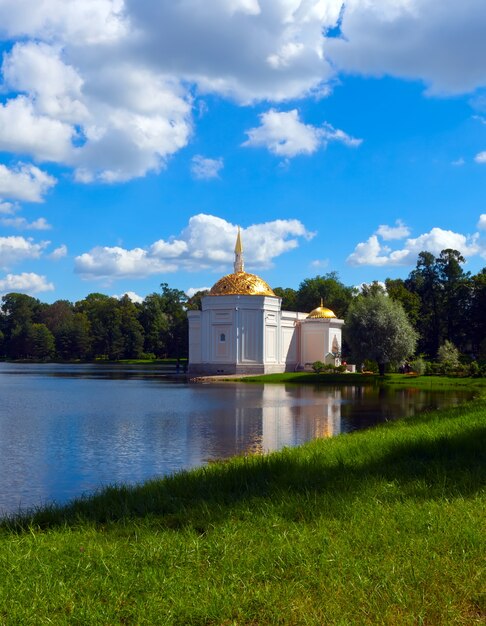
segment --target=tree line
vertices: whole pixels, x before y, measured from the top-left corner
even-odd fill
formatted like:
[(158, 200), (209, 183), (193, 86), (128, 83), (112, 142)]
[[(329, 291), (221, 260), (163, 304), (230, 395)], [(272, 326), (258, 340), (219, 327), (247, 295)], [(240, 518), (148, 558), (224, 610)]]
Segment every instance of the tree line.
[[(3, 296), (0, 314), (0, 356), (10, 359), (56, 359), (70, 360), (164, 358), (186, 358), (188, 350), (187, 309), (200, 309), (201, 297), (207, 292), (198, 292), (191, 299), (182, 291), (162, 283), (160, 293), (151, 293), (140, 303), (133, 303), (127, 295), (120, 299), (97, 293), (90, 294), (84, 299), (75, 303), (62, 299), (48, 305), (26, 294), (10, 293)], [(384, 286), (376, 281), (359, 289), (344, 285), (335, 272), (303, 280), (298, 289), (278, 287), (273, 290), (282, 300), (282, 310), (311, 312), (321, 301), (340, 318), (345, 318), (364, 299), (383, 294), (402, 308), (416, 335), (416, 352), (433, 360), (446, 341), (451, 342), (463, 353), (478, 358), (486, 358), (486, 267), (476, 275), (463, 271), (465, 260), (457, 250), (445, 249), (437, 257), (426, 251), (419, 253), (416, 266), (406, 279), (386, 279)], [(344, 345), (344, 352), (352, 350), (350, 346)]]

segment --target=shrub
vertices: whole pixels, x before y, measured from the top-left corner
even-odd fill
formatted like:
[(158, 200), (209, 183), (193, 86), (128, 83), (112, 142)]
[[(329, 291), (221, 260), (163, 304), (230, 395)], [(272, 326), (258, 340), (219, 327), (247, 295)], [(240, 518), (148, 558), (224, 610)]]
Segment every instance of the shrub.
[(312, 364), (312, 368), (315, 373), (321, 373), (324, 369), (327, 366), (321, 361), (316, 361)]
[(477, 361), (474, 360), (470, 363), (469, 368), (469, 376), (474, 377), (476, 378), (481, 377), (481, 369)]
[(441, 367), (441, 372), (444, 374), (450, 374), (454, 372), (458, 372), (460, 369), (459, 351), (451, 341), (445, 340), (444, 344), (441, 345), (438, 351), (438, 360)]
[(412, 360), (410, 365), (411, 365), (412, 370), (418, 374), (419, 375), (423, 375), (426, 371), (426, 363), (423, 358), (419, 356)]

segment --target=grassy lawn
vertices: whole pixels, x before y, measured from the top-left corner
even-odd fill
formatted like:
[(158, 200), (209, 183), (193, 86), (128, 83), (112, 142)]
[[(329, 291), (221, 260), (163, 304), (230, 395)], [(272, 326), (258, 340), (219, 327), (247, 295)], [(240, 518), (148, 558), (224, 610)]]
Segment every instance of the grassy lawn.
[(89, 499), (78, 500), (63, 508), (51, 508), (0, 523), (0, 624), (246, 624), (413, 625), (486, 624), (484, 589), (485, 519), (484, 466), (486, 402), (484, 396), (461, 406), (391, 423), (372, 429), (308, 444), (266, 456), (242, 457), (132, 488), (110, 488)]
[(346, 373), (342, 374), (336, 373), (329, 374), (325, 373), (317, 374), (309, 372), (288, 372), (286, 373), (261, 375), (257, 376), (246, 376), (238, 380), (242, 382), (253, 383), (286, 383), (322, 385), (359, 385), (402, 386), (430, 389), (468, 389), (486, 390), (486, 378), (434, 376), (426, 376), (395, 374), (388, 374), (382, 377), (377, 374)]

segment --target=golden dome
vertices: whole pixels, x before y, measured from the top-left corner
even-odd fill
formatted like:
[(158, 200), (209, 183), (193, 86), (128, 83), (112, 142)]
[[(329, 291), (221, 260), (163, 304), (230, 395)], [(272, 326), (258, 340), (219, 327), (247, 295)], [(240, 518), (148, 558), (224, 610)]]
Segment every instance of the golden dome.
[(336, 318), (335, 313), (331, 310), (323, 306), (323, 302), (321, 298), (321, 302), (320, 306), (311, 311), (307, 317), (309, 319), (325, 319)]
[(230, 274), (223, 277), (213, 285), (208, 295), (243, 295), (266, 296), (275, 296), (275, 294), (266, 282), (258, 276), (243, 271)]

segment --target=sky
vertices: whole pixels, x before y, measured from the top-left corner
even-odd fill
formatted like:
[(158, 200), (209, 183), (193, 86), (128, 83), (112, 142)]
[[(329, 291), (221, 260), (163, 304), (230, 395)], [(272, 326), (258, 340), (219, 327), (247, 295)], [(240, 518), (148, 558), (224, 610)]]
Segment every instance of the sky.
[(486, 262), (486, 2), (477, 0), (248, 0), (0, 0), (0, 293), (23, 292), (49, 303), (61, 298), (75, 302), (94, 292), (142, 299), (165, 283), (189, 293), (211, 286), (232, 268), (237, 227), (241, 226), (246, 270), (262, 276), (272, 287), (298, 287), (303, 279), (335, 271), (347, 286), (409, 275), (422, 249), (437, 255), (445, 248), (459, 249), (467, 261), (464, 269), (476, 274)]

